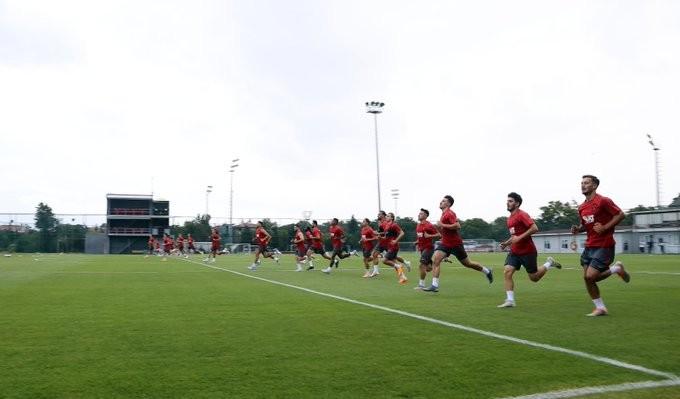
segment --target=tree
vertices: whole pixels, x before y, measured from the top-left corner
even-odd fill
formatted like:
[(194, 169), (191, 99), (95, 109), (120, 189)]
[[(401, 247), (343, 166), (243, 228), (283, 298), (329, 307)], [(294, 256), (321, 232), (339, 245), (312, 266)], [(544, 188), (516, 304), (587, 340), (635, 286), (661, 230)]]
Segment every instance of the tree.
[(670, 207), (680, 207), (680, 194), (678, 194), (678, 196), (674, 198), (669, 206)]
[(41, 202), (37, 207), (34, 220), (36, 228), (39, 230), (39, 250), (43, 252), (54, 252), (56, 248), (56, 229), (59, 223), (52, 210), (48, 205)]
[(503, 217), (499, 217), (494, 220), (491, 225), (491, 234), (490, 238), (500, 242), (505, 240), (509, 237), (509, 233), (507, 225), (507, 221), (508, 217), (504, 216)]
[(540, 208), (542, 212), (539, 218), (535, 220), (537, 225), (541, 231), (546, 231), (558, 229), (568, 229), (573, 225), (578, 224), (579, 219), (577, 207), (575, 203), (555, 201), (550, 201), (547, 206), (544, 206)]
[(467, 239), (486, 238), (490, 238), (492, 232), (491, 225), (482, 219), (480, 218), (475, 218), (461, 221), (461, 236)]
[(174, 235), (182, 234), (186, 237), (190, 233), (194, 239), (194, 240), (203, 242), (208, 241), (211, 233), (210, 216), (206, 214), (202, 215), (198, 214), (193, 220), (185, 222), (183, 226), (172, 226), (171, 230)]

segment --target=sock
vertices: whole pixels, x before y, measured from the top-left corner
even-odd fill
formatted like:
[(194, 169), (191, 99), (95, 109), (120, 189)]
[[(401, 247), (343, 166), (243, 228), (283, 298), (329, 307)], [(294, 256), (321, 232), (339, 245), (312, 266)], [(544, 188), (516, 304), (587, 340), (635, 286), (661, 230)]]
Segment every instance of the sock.
[(418, 285), (420, 286), (424, 286), (425, 284), (425, 280), (421, 279), (420, 278), (419, 283)]
[(310, 260), (309, 263), (309, 267), (314, 267), (313, 261)]
[(379, 267), (378, 265), (375, 265), (374, 264), (373, 269), (375, 273), (379, 273)]
[(506, 291), (506, 296), (508, 301), (510, 301), (514, 302), (514, 291)]
[(490, 272), (491, 271), (487, 268), (483, 266), (482, 265), (482, 270), (485, 274), (489, 274)]
[(596, 298), (598, 299), (593, 299), (593, 302), (596, 308), (599, 309), (604, 309), (605, 307), (605, 306), (601, 298)]
[(621, 268), (619, 265), (613, 265), (615, 266), (611, 266), (610, 269), (611, 274), (615, 274), (619, 272)]
[(439, 282), (439, 278), (433, 277), (432, 280), (432, 284), (433, 286), (437, 286), (438, 288)]
[(546, 261), (543, 265), (546, 269), (551, 269), (549, 268), (553, 265), (551, 264), (553, 263), (549, 262)]

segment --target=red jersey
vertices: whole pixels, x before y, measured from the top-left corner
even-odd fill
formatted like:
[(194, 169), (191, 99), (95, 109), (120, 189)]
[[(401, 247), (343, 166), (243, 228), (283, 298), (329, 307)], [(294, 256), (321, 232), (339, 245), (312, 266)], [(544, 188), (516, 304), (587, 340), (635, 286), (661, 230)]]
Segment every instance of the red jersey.
[(184, 239), (183, 237), (179, 237), (177, 240), (177, 247), (181, 249), (183, 249), (184, 245)]
[(329, 228), (329, 232), (331, 240), (332, 245), (334, 248), (343, 246), (342, 245), (342, 240), (344, 236), (344, 232), (340, 226), (338, 225), (334, 225), (336, 226), (330, 226)]
[(163, 242), (164, 240), (164, 249), (166, 252), (170, 252), (172, 250), (173, 246), (173, 241), (172, 239), (168, 237), (164, 237)]
[(389, 222), (388, 226), (385, 233), (387, 242), (387, 248), (390, 250), (399, 250), (399, 243), (394, 243), (394, 240), (398, 237), (402, 230), (399, 225), (395, 222)]
[(323, 240), (321, 232), (318, 228), (319, 227), (313, 227), (312, 229), (313, 243), (313, 248), (318, 249), (323, 249)]
[(305, 243), (308, 245), (312, 245), (313, 241), (313, 233), (312, 235), (311, 231), (305, 231), (304, 238), (305, 236)]
[(153, 249), (154, 248), (156, 243), (155, 238), (151, 237), (150, 237), (148, 241), (148, 245), (149, 249)]
[(417, 243), (416, 242), (417, 249), (421, 251), (432, 250), (434, 249), (433, 238), (429, 237), (428, 238), (424, 237), (424, 233), (427, 233), (429, 235), (433, 235), (437, 234), (437, 231), (433, 224), (426, 220), (417, 225), (416, 229)]
[(303, 233), (301, 232), (297, 232), (295, 236), (295, 244), (298, 251), (305, 252), (306, 250), (305, 242)]
[[(527, 231), (534, 223), (533, 219), (524, 211), (520, 209), (518, 209), (510, 215), (507, 220), (507, 226), (511, 235), (519, 236)], [(513, 244), (510, 249), (512, 254), (520, 256), (532, 254), (536, 254), (537, 251), (532, 238), (529, 236)]]
[(595, 194), (590, 201), (586, 201), (579, 206), (578, 210), (582, 225), (586, 228), (587, 236), (585, 247), (611, 247), (615, 245), (615, 241), (613, 237), (614, 227), (599, 234), (595, 232), (593, 228), (595, 223), (605, 224), (612, 220), (615, 215), (619, 214), (621, 210), (610, 198)]
[(378, 230), (381, 235), (381, 236), (378, 242), (381, 247), (386, 249), (390, 240), (384, 236), (390, 224), (389, 220), (383, 219), (385, 220), (380, 221), (378, 225), (379, 225), (379, 230)]
[(212, 233), (210, 237), (211, 239), (211, 249), (215, 251), (218, 250), (219, 250), (221, 237), (220, 236), (218, 233)]
[(257, 240), (260, 245), (266, 245), (268, 242), (267, 234), (264, 228), (261, 227), (257, 227), (255, 235)]
[[(442, 228), (441, 230), (442, 238), (441, 243), (445, 246), (450, 248), (462, 245), (463, 242), (458, 230), (454, 230)], [(455, 213), (449, 208), (441, 214), (440, 222), (443, 224), (454, 224), (458, 221)]]
[(188, 247), (190, 248), (194, 248), (194, 241), (193, 237), (189, 237), (188, 240)]
[(369, 226), (365, 226), (367, 227), (362, 227), (361, 232), (361, 239), (362, 237), (361, 245), (364, 250), (373, 250), (376, 241), (374, 239), (376, 235), (375, 231)]

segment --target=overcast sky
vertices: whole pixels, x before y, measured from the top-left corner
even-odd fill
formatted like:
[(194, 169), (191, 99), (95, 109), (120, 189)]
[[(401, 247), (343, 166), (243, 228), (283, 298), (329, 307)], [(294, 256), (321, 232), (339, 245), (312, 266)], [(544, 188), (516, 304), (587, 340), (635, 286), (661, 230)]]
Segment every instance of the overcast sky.
[(293, 1), (68, 1), (0, 0), (0, 223), (8, 222), (8, 213), (33, 212), (40, 201), (48, 203), (56, 213), (105, 213), (107, 193), (150, 193), (171, 201), (172, 216), (204, 214), (207, 185), (215, 186), (209, 198), (209, 213), (222, 218), (229, 214), (229, 165), (232, 158), (241, 158), (234, 177), (234, 218), (301, 218), (304, 211), (312, 211), (312, 218), (374, 217), (378, 208), (373, 117), (365, 112), (365, 101), (385, 101), (384, 112), (378, 118), (383, 209), (394, 211), (390, 190), (399, 188), (398, 215), (414, 217), (422, 206), (430, 209), (436, 219), (439, 199), (449, 193), (456, 199), (454, 209), (462, 220), (477, 217), (490, 221), (505, 214), (506, 193), (516, 191), (524, 197), (523, 208), (536, 218), (548, 200), (581, 201), (580, 175), (596, 174), (602, 181), (599, 191), (626, 209), (640, 204), (655, 205), (654, 154), (644, 135), (651, 133), (660, 150), (663, 205), (680, 192), (680, 2), (674, 1)]

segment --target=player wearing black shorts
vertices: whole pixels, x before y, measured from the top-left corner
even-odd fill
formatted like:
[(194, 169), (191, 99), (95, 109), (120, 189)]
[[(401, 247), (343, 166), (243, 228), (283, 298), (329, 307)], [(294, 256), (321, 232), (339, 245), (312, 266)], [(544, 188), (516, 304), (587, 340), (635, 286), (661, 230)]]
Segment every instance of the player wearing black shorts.
[(510, 251), (505, 260), (504, 275), (504, 285), (506, 293), (506, 299), (498, 308), (509, 308), (515, 306), (514, 285), (513, 274), (523, 266), (528, 274), (530, 280), (537, 283), (547, 272), (552, 267), (561, 268), (561, 265), (550, 256), (542, 266), (537, 267), (537, 251), (531, 236), (538, 231), (538, 227), (527, 213), (520, 209), (522, 198), (519, 194), (512, 192), (507, 195), (506, 208), (511, 213), (507, 220), (507, 224), (510, 234), (510, 238), (501, 243), (501, 248), (504, 249), (510, 246)]
[(441, 235), (432, 224), (427, 219), (429, 216), (429, 212), (427, 209), (421, 208), (418, 217), (419, 224), (416, 227), (416, 235), (417, 239), (416, 246), (420, 253), (420, 263), (419, 267), (420, 275), (420, 279), (418, 284), (415, 289), (420, 290), (425, 288), (425, 280), (427, 273), (432, 271), (432, 266), (433, 264), (432, 257), (434, 253), (434, 246), (433, 242), (435, 238), (441, 237)]

